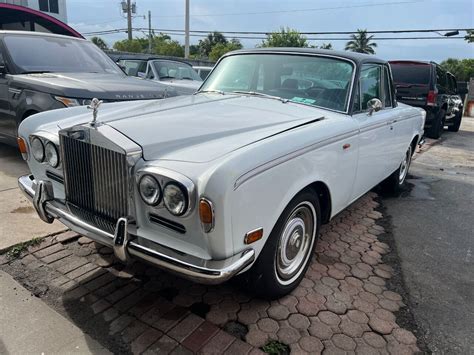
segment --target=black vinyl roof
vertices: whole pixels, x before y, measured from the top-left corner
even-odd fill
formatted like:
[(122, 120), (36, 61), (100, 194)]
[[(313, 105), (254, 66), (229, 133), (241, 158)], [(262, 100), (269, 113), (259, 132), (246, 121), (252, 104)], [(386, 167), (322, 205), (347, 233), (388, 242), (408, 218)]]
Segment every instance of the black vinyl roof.
[(293, 47), (264, 47), (266, 48), (245, 49), (234, 51), (228, 54), (249, 53), (266, 53), (270, 52), (274, 53), (276, 52), (284, 54), (287, 53), (297, 53), (315, 55), (331, 55), (336, 57), (345, 58), (353, 61), (357, 64), (368, 63), (366, 62), (375, 63), (387, 63), (387, 61), (378, 58), (374, 56), (365, 54), (347, 51), (328, 50), (322, 49), (309, 48)]

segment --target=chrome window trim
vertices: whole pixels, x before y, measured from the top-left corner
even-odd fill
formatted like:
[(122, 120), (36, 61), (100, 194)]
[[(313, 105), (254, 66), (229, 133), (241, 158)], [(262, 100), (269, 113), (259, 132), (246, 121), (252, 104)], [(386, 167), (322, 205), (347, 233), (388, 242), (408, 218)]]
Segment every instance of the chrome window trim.
[[(220, 58), (213, 68), (216, 68), (223, 59), (232, 56), (247, 55), (251, 54), (256, 55), (276, 54), (277, 55), (292, 55), (312, 57), (323, 57), (336, 59), (348, 62), (352, 64), (353, 69), (350, 88), (349, 93), (346, 104), (346, 110), (342, 111), (315, 105), (300, 103), (289, 101), (295, 104), (301, 104), (307, 106), (344, 114), (349, 114), (351, 110), (350, 105), (352, 100), (353, 92), (353, 88), (357, 70), (357, 66), (356, 62), (351, 59), (336, 55), (327, 54), (311, 53), (296, 52), (290, 51), (286, 52), (278, 51), (263, 51), (259, 52), (251, 51), (240, 51), (237, 53), (232, 53), (226, 54)], [(212, 71), (208, 76), (204, 82), (206, 82), (210, 76)]]

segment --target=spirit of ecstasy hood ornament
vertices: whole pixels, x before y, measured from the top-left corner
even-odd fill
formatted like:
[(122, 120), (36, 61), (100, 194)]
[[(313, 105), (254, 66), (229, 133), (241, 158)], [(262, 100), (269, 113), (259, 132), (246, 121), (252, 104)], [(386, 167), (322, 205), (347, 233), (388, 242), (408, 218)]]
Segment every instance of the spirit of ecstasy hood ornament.
[(93, 98), (90, 104), (90, 105), (87, 106), (87, 108), (93, 110), (92, 115), (93, 113), (93, 118), (90, 124), (93, 127), (97, 125), (97, 117), (99, 106), (104, 102), (96, 98)]

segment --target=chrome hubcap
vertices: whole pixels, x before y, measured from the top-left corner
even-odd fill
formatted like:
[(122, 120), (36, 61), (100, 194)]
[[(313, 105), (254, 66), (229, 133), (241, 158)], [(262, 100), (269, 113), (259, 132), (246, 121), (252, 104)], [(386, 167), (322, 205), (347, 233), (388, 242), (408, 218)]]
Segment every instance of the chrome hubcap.
[(407, 151), (403, 161), (402, 161), (399, 172), (399, 184), (401, 185), (404, 181), (407, 175), (409, 168), (409, 167), (411, 160), (411, 154), (412, 150), (410, 146), (409, 149)]
[(289, 284), (298, 278), (309, 256), (314, 240), (316, 215), (313, 206), (307, 202), (303, 202), (294, 209), (287, 221), (280, 237), (276, 258), (276, 276), (282, 284)]

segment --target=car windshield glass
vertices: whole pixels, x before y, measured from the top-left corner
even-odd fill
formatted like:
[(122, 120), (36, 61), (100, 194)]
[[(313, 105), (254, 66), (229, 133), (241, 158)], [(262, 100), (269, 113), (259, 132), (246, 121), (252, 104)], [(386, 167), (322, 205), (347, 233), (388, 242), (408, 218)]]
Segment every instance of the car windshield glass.
[(119, 68), (108, 56), (92, 43), (81, 40), (46, 36), (28, 35), (16, 36), (18, 35), (8, 35), (4, 37), (4, 42), (11, 57), (15, 65), (19, 68), (21, 73), (62, 72), (77, 72), (123, 74)]
[(208, 77), (201, 90), (216, 90), (224, 92), (231, 92), (240, 91), (255, 92), (287, 99), (294, 102), (341, 111), (346, 111), (354, 68), (352, 63), (348, 61), (331, 57), (278, 54), (245, 54), (243, 55), (232, 55), (224, 58)]
[(425, 63), (403, 64), (397, 64), (391, 63), (392, 74), (395, 83), (403, 85), (403, 84), (428, 85), (430, 80), (430, 65)]
[(153, 65), (161, 80), (162, 79), (180, 79), (189, 80), (202, 81), (201, 77), (197, 73), (190, 65), (184, 63), (167, 61), (153, 61), (152, 65)]

